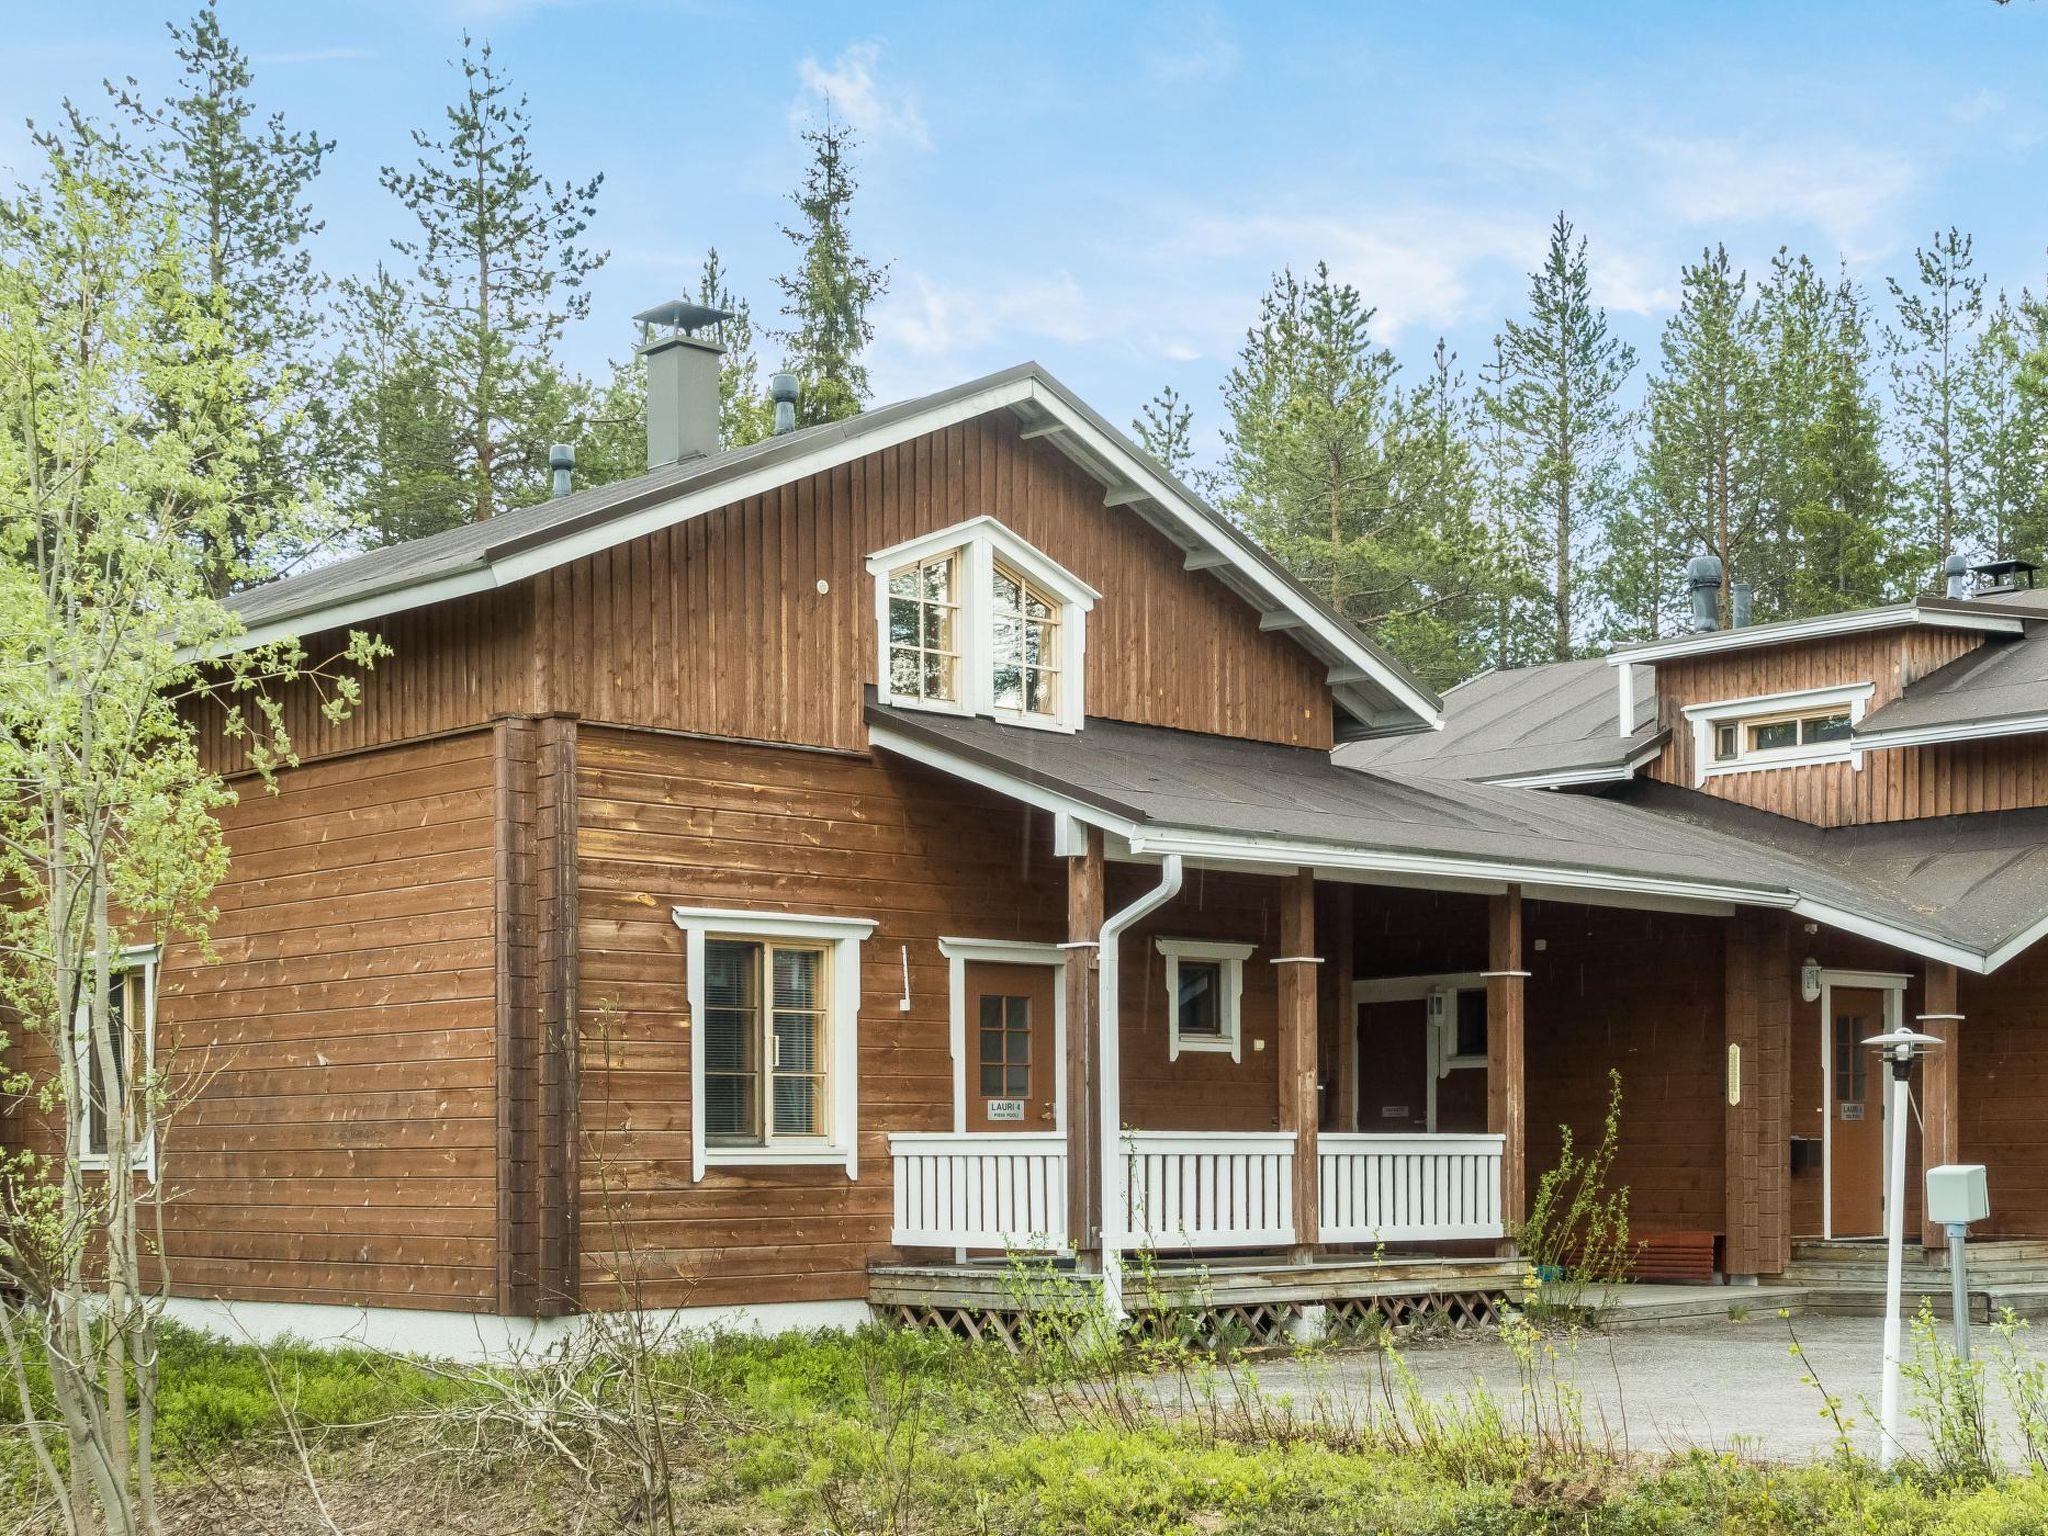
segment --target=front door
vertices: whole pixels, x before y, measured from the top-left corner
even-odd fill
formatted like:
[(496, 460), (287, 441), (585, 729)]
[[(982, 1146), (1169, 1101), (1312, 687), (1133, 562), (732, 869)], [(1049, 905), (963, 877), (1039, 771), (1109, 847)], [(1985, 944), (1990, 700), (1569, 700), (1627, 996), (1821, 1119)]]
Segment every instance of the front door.
[(1057, 1063), (1054, 1047), (1054, 989), (1057, 972), (1052, 966), (975, 962), (965, 967), (968, 1048), (967, 1127), (971, 1132), (1054, 1130)]
[(1838, 1239), (1880, 1235), (1883, 1229), (1884, 1073), (1876, 1052), (1861, 1042), (1886, 1030), (1886, 993), (1874, 988), (1831, 987), (1828, 1026), (1829, 1130), (1829, 1234)]

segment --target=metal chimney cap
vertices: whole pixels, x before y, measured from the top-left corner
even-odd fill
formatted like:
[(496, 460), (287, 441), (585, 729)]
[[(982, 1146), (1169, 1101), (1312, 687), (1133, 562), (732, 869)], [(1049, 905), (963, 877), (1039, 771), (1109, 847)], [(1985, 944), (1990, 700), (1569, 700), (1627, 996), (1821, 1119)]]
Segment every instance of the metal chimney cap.
[(694, 302), (678, 299), (667, 301), (632, 316), (633, 322), (648, 327), (669, 325), (685, 335), (730, 318), (732, 313)]
[(795, 372), (783, 370), (773, 374), (770, 381), (770, 396), (773, 401), (794, 403), (799, 397), (799, 382)]
[(576, 461), (575, 447), (568, 443), (555, 443), (549, 448), (548, 462), (551, 469), (574, 469)]
[(1689, 586), (1720, 586), (1724, 569), (1719, 557), (1712, 554), (1702, 554), (1692, 558), (1685, 567)]

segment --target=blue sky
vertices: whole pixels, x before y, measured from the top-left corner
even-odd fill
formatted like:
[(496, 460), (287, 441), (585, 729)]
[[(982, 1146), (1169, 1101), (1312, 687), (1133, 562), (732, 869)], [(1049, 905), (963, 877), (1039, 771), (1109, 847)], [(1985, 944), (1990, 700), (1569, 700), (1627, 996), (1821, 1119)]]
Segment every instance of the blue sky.
[[(1120, 422), (1168, 381), (1190, 397), (1211, 452), (1221, 378), (1272, 271), (1325, 258), (1380, 308), (1380, 336), (1417, 367), (1440, 332), (1472, 363), (1519, 298), (1552, 214), (1563, 207), (1590, 238), (1599, 295), (1647, 361), (1684, 262), (1716, 238), (1754, 267), (1784, 242), (1831, 263), (1839, 254), (1876, 295), (1938, 224), (1970, 229), (1993, 284), (2042, 286), (2048, 267), (2048, 5), (1971, 0), (1785, 5), (952, 5), (503, 0), (222, 0), (226, 26), (255, 58), (261, 101), (340, 141), (319, 190), (322, 262), (336, 275), (367, 267), (403, 228), (376, 170), (408, 155), (407, 129), (436, 121), (462, 30), (484, 34), (531, 97), (541, 166), (558, 177), (607, 174), (593, 237), (613, 255), (595, 281), (592, 319), (570, 338), (571, 361), (590, 370), (626, 345), (630, 312), (692, 287), (705, 245), (716, 243), (759, 314), (773, 310), (786, 194), (803, 167), (797, 127), (829, 94), (866, 138), (857, 236), (894, 271), (871, 362), (879, 397), (892, 399), (1035, 356)], [(164, 3), (5, 4), (10, 59), (0, 161), (23, 164), (23, 116), (49, 114), (63, 95), (94, 99), (104, 75), (168, 80)]]

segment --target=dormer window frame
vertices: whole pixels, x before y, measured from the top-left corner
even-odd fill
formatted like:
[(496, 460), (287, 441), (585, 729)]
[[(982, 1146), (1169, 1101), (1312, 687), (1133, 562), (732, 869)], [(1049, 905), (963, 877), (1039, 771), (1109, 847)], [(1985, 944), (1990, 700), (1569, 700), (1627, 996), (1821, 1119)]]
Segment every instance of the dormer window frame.
[[(870, 554), (866, 564), (875, 586), (877, 697), (890, 706), (952, 714), (986, 716), (1011, 724), (1068, 733), (1079, 731), (1085, 718), (1085, 619), (1101, 594), (992, 517), (982, 515)], [(954, 559), (954, 636), (957, 686), (951, 699), (896, 692), (892, 671), (891, 578), (949, 556)], [(999, 701), (996, 673), (1006, 651), (1014, 656), (1020, 646), (998, 644), (997, 571), (1052, 608), (1041, 633), (1055, 647), (1049, 665), (1031, 664), (1054, 679), (1052, 711), (1037, 711)]]
[[(1852, 735), (1876, 691), (1874, 682), (1859, 682), (1775, 694), (1706, 702), (1686, 706), (1683, 711), (1692, 731), (1694, 787), (1702, 786), (1710, 778), (1772, 769), (1846, 762), (1860, 772), (1865, 751)], [(1806, 724), (1814, 719), (1847, 714), (1850, 734), (1826, 740), (1809, 740)], [(1763, 728), (1792, 726), (1796, 737), (1790, 745), (1757, 746)]]

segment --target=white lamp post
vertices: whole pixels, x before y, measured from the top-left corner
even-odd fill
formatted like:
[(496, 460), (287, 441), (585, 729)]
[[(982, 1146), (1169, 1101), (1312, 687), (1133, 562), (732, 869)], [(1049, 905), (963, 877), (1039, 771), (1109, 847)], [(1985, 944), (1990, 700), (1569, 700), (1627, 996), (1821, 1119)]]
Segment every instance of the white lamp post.
[(1879, 1050), (1890, 1065), (1886, 1105), (1886, 1124), (1889, 1141), (1886, 1204), (1887, 1236), (1887, 1278), (1880, 1416), (1879, 1464), (1890, 1466), (1897, 1449), (1901, 1361), (1901, 1322), (1907, 1120), (1907, 1081), (1912, 1059), (1940, 1045), (1938, 1038), (1902, 1028), (1863, 1040), (1862, 1044)]

